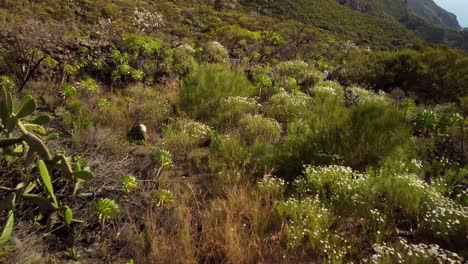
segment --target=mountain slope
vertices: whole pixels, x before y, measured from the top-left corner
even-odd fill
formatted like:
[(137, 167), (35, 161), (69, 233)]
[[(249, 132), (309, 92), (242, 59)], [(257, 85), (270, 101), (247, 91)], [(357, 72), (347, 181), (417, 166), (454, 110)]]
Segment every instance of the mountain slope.
[(456, 16), (446, 11), (438, 6), (431, 0), (337, 0), (337, 3), (341, 4), (349, 8), (381, 18), (388, 21), (398, 22), (406, 28), (416, 33), (425, 40), (431, 43), (447, 45), (463, 49), (468, 51), (468, 37), (466, 33), (460, 31), (461, 28), (457, 21)]
[[(418, 37), (412, 32), (406, 29), (394, 19), (384, 19), (367, 12), (357, 12), (351, 9), (341, 5), (334, 0), (274, 0), (270, 1), (256, 0), (250, 1), (244, 0), (240, 2), (246, 6), (255, 8), (258, 11), (263, 14), (296, 19), (306, 23), (321, 27), (323, 29), (343, 35), (345, 35), (349, 38), (354, 39), (367, 40), (376, 43), (387, 43), (398, 40), (408, 43), (414, 43), (419, 41)], [(391, 17), (398, 12), (399, 8), (395, 5), (395, 10), (390, 14), (382, 14), (382, 16)], [(359, 5), (355, 5), (366, 11), (366, 6)]]
[(419, 16), (433, 23), (455, 30), (460, 30), (461, 27), (458, 22), (456, 15), (449, 12), (440, 7), (432, 0), (407, 0), (408, 6), (409, 9)]

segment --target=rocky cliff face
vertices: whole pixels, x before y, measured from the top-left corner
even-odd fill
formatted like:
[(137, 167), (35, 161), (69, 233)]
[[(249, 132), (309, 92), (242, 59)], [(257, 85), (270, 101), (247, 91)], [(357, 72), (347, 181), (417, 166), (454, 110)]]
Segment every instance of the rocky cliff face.
[(338, 3), (342, 5), (346, 6), (355, 10), (366, 13), (370, 12), (372, 8), (372, 4), (370, 1), (366, 0), (337, 0)]
[(432, 0), (407, 0), (409, 9), (419, 16), (433, 23), (452, 29), (457, 30), (462, 29), (458, 22), (456, 15), (449, 12), (440, 7)]

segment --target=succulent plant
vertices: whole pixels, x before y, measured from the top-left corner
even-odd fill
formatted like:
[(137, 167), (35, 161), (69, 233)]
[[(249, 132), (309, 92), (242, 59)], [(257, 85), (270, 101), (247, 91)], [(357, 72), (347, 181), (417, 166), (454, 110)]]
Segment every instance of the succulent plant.
[(120, 181), (122, 189), (124, 192), (129, 193), (137, 189), (138, 185), (137, 181), (135, 177), (131, 175), (126, 175), (128, 176), (123, 176)]
[(99, 219), (103, 219), (112, 218), (118, 215), (120, 211), (118, 204), (113, 200), (109, 198), (102, 198), (94, 202), (91, 206), (91, 210), (96, 213), (98, 214)]
[(156, 152), (155, 159), (154, 159), (156, 164), (161, 167), (165, 168), (169, 168), (173, 166), (173, 163), (172, 156), (169, 151), (165, 150), (160, 150)]
[(173, 205), (175, 201), (173, 195), (173, 194), (171, 191), (163, 189), (158, 189), (160, 190), (156, 190), (153, 194), (153, 196), (156, 201), (158, 206), (169, 206)]
[(120, 213), (120, 210), (118, 204), (113, 200), (109, 198), (100, 198), (100, 199), (94, 202), (91, 206), (91, 210), (99, 215), (98, 216), (98, 217), (101, 223), (101, 233), (100, 237), (102, 241), (103, 238), (103, 233), (106, 219), (115, 217), (116, 216)]

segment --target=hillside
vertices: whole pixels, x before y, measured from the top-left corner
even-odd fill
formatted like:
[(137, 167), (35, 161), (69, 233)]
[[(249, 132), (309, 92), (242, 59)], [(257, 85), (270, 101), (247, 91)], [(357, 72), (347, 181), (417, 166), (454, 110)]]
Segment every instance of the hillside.
[(357, 11), (370, 14), (385, 20), (399, 23), (408, 29), (414, 32), (425, 40), (432, 43), (449, 45), (450, 46), (468, 50), (468, 37), (464, 32), (460, 32), (460, 27), (454, 15), (444, 10), (438, 6), (431, 0), (411, 0), (407, 1), (401, 0), (371, 0), (362, 1), (348, 0), (337, 0), (337, 2)]
[(455, 15), (447, 11), (440, 7), (432, 0), (409, 0), (407, 1), (409, 9), (419, 16), (435, 24), (443, 26), (453, 30), (460, 30), (461, 28)]
[[(90, 0), (64, 1), (0, 0), (0, 264), (91, 263), (141, 264), (152, 263), (376, 263), (464, 264), (468, 258), (468, 128), (468, 54), (461, 50), (428, 43), (399, 23), (402, 7), (398, 2), (374, 0), (375, 5), (342, 6), (334, 0), (261, 1), (213, 0)], [(415, 15), (409, 16), (414, 26), (433, 25)]]
[[(272, 14), (281, 17), (293, 18), (329, 31), (358, 40), (374, 41), (383, 45), (386, 43), (398, 40), (405, 42), (419, 42), (415, 34), (407, 30), (397, 22), (392, 20), (382, 19), (366, 13), (374, 8), (371, 4), (368, 11), (365, 5), (362, 9), (364, 13), (356, 12), (342, 6), (335, 1), (331, 0), (324, 0), (312, 1), (308, 0), (290, 1), (281, 1), (277, 0), (269, 1), (240, 1), (247, 6), (260, 6), (259, 10), (264, 14)], [(360, 8), (358, 4), (352, 4), (351, 7)], [(395, 14), (400, 13), (396, 7)]]

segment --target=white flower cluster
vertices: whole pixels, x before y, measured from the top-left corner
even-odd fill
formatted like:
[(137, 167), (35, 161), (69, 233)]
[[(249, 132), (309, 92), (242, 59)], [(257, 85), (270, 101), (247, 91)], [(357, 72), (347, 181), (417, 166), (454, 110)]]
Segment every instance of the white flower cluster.
[(335, 96), (336, 94), (337, 96), (337, 93), (335, 89), (333, 87), (329, 86), (317, 86), (313, 88), (314, 92), (330, 94)]
[(349, 167), (337, 165), (331, 165), (329, 166), (323, 166), (319, 167), (311, 166), (305, 166), (305, 174), (306, 178), (310, 181), (316, 181), (320, 183), (331, 182), (340, 186), (345, 187), (350, 190), (352, 189), (353, 182), (356, 182), (364, 180), (364, 177), (355, 177), (353, 170)]
[(181, 122), (181, 129), (182, 133), (184, 133), (197, 137), (206, 137), (211, 132), (211, 128), (208, 126), (202, 123), (189, 119), (184, 119), (184, 122)]
[(183, 44), (181, 45), (175, 49), (181, 51), (182, 51), (187, 54), (193, 55), (196, 51), (193, 47), (188, 44)]
[(373, 92), (357, 86), (353, 86), (353, 87), (348, 88), (353, 92), (359, 97), (359, 101), (362, 102), (380, 102), (384, 103), (389, 102), (388, 96), (382, 91), (378, 91), (380, 92), (376, 93)]
[(225, 50), (225, 48), (220, 42), (216, 41), (209, 41), (208, 44), (211, 48), (220, 49)]
[(161, 14), (157, 12), (152, 12), (144, 10), (139, 10), (137, 7), (134, 12), (133, 22), (133, 26), (139, 30), (139, 32), (144, 33), (151, 33), (156, 31), (162, 27), (163, 27), (165, 22), (164, 20), (164, 16)]
[(204, 59), (208, 62), (215, 63), (224, 63), (228, 61), (229, 59), (229, 54), (226, 48), (220, 43), (216, 41), (210, 41), (204, 46), (203, 51), (203, 55)]
[(424, 205), (424, 212), (420, 220), (421, 228), (425, 228), (434, 232), (438, 235), (443, 235), (447, 236), (452, 233), (456, 233), (464, 230), (468, 221), (468, 209), (456, 203), (449, 198), (443, 195), (432, 186), (423, 181), (413, 174), (397, 176), (409, 180), (409, 185), (417, 188), (426, 193), (428, 200)]
[(421, 160), (413, 159), (412, 158), (411, 162), (416, 168), (421, 169), (423, 168), (423, 164)]
[(323, 240), (331, 223), (331, 216), (328, 209), (322, 205), (318, 197), (308, 197), (301, 200), (294, 198), (290, 198), (279, 205), (279, 210), (282, 215), (289, 219), (284, 231), (290, 246), (295, 247), (300, 245), (306, 236), (312, 243), (322, 240), (322, 243), (326, 243)]
[(270, 109), (269, 113), (277, 119), (282, 122), (287, 122), (291, 121), (296, 118), (300, 118), (305, 115), (309, 114), (313, 102), (312, 98), (304, 93), (298, 92), (294, 94), (290, 94), (286, 92), (282, 92), (271, 97), (270, 102)]
[(171, 120), (171, 122), (168, 128), (173, 134), (182, 135), (190, 138), (194, 142), (200, 143), (206, 139), (207, 139), (211, 132), (211, 128), (205, 124), (186, 118), (180, 118), (175, 120)]
[(370, 212), (371, 215), (373, 220), (380, 223), (385, 223), (385, 215), (380, 212), (379, 210), (375, 209), (371, 209)]
[(441, 248), (440, 246), (433, 244), (428, 245), (423, 243), (417, 244), (412, 244), (400, 237), (398, 244), (393, 246), (385, 244), (373, 244), (374, 253), (371, 258), (372, 263), (381, 263), (381, 260), (391, 258), (396, 263), (428, 263), (434, 261), (441, 263), (459, 264), (463, 263), (463, 259), (457, 254)]
[(257, 110), (261, 108), (261, 104), (257, 102), (258, 101), (254, 98), (243, 97), (237, 96), (232, 96), (223, 100), (223, 102), (226, 106), (233, 107), (241, 107), (251, 109), (257, 109)]
[(342, 42), (339, 44), (339, 48), (343, 50), (346, 54), (347, 53), (351, 50), (355, 49), (359, 49), (359, 48), (356, 43), (355, 43), (350, 40), (346, 40), (348, 41)]
[(282, 62), (277, 65), (277, 70), (281, 73), (286, 75), (292, 71), (295, 71), (299, 69), (303, 69), (304, 70), (308, 68), (309, 66), (307, 63), (301, 60), (294, 60), (290, 61), (286, 61)]
[(107, 40), (111, 38), (115, 37), (119, 34), (120, 30), (120, 26), (113, 20), (109, 18), (100, 18), (98, 22), (95, 26), (95, 34), (101, 39)]
[(258, 183), (258, 187), (259, 189), (263, 194), (272, 195), (276, 197), (280, 197), (284, 194), (285, 188), (285, 182), (283, 179), (274, 177), (265, 177), (260, 181)]

